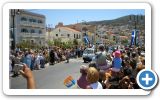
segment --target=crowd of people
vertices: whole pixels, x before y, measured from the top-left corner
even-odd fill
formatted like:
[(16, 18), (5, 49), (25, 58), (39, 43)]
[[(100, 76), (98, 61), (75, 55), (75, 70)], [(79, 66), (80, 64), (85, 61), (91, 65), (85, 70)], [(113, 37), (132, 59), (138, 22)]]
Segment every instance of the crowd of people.
[(19, 64), (23, 64), (23, 63), (27, 65), (30, 69), (31, 70), (39, 70), (46, 67), (49, 63), (49, 65), (54, 65), (55, 63), (59, 63), (63, 61), (67, 61), (65, 62), (69, 63), (69, 58), (72, 58), (81, 57), (84, 49), (75, 47), (77, 48), (66, 49), (58, 47), (51, 47), (49, 48), (43, 48), (35, 50), (36, 49), (22, 49), (18, 48), (15, 50), (11, 50), (10, 55), (10, 63), (9, 61), (10, 66), (9, 71), (11, 76), (18, 76), (19, 74), (16, 70), (15, 72), (17, 66), (15, 66)]
[(137, 83), (136, 80), (137, 73), (141, 70), (145, 68), (145, 50), (142, 46), (141, 48), (137, 47), (126, 48), (119, 50), (121, 49), (114, 49), (112, 53), (107, 53), (103, 45), (100, 45), (99, 47), (99, 51), (96, 55), (96, 56), (88, 66), (82, 65), (80, 69), (80, 71), (81, 75), (77, 81), (78, 88), (85, 89), (127, 89), (138, 89), (140, 88)]
[[(138, 89), (140, 88), (137, 83), (136, 81), (136, 77), (139, 71), (145, 68), (145, 51), (144, 47), (133, 47), (127, 48), (123, 47), (123, 49), (115, 48), (112, 53), (108, 53), (104, 45), (99, 45), (98, 50), (98, 52), (96, 52), (96, 55), (88, 65), (89, 66), (83, 65), (81, 66), (80, 71), (81, 75), (77, 81), (77, 87), (83, 89)], [(24, 68), (20, 70), (20, 72), (27, 80), (27, 87), (30, 88), (35, 88), (34, 77), (31, 70), (45, 68), (45, 64), (49, 62), (52, 66), (53, 65), (57, 62), (58, 64), (58, 62), (66, 60), (68, 63), (70, 57), (74, 57), (76, 56), (81, 57), (84, 49), (64, 49), (56, 47), (57, 48), (53, 48), (47, 49), (47, 48), (39, 50), (40, 51), (30, 49), (26, 50), (20, 50), (18, 49), (13, 52), (13, 50), (10, 54), (10, 72), (12, 71), (14, 72), (15, 64), (19, 64), (21, 63), (25, 64), (23, 66)], [(13, 73), (15, 74), (13, 75), (18, 75), (18, 73)], [(77, 51), (82, 51), (80, 52)]]

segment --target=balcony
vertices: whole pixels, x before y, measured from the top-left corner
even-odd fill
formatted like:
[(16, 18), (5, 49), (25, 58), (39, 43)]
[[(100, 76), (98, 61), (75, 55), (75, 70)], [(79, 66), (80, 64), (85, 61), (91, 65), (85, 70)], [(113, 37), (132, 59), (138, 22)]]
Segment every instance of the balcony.
[(35, 28), (33, 27), (38, 28), (45, 28), (45, 25), (43, 24), (31, 22), (24, 21), (20, 21), (20, 25), (25, 26), (31, 27)]
[(45, 38), (45, 34), (33, 33), (21, 33), (21, 36), (24, 38)]

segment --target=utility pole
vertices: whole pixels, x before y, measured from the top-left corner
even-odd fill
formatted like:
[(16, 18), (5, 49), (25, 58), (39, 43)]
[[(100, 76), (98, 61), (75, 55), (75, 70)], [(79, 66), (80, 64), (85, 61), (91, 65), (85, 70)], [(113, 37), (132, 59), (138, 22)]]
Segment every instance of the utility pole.
[(11, 34), (10, 34), (12, 39), (11, 44), (11, 49), (14, 50), (15, 50), (16, 45), (16, 41), (15, 38), (16, 40), (15, 35), (15, 19), (16, 15), (20, 14), (20, 10), (18, 9), (11, 9), (11, 13), (10, 11), (12, 19), (11, 22), (12, 20), (12, 26), (11, 30), (12, 28)]
[(11, 9), (12, 22), (12, 26), (11, 39), (12, 37), (11, 45), (11, 49), (14, 50), (15, 50), (15, 11), (16, 13), (15, 9)]

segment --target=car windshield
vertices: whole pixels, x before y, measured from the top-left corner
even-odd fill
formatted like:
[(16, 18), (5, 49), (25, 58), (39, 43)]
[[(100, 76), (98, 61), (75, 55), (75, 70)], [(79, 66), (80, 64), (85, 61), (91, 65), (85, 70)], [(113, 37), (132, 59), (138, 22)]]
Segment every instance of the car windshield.
[(84, 53), (87, 54), (92, 54), (93, 52), (93, 50), (85, 50)]

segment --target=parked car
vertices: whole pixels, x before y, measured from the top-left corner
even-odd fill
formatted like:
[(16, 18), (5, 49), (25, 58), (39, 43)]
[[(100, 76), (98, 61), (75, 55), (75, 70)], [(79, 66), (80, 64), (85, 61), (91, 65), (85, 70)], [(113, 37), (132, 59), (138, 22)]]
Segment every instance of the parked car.
[(83, 53), (82, 57), (83, 57), (84, 62), (88, 62), (87, 61), (89, 62), (92, 61), (92, 58), (95, 57), (95, 49), (91, 48), (86, 48)]

